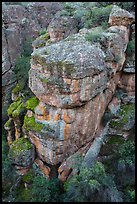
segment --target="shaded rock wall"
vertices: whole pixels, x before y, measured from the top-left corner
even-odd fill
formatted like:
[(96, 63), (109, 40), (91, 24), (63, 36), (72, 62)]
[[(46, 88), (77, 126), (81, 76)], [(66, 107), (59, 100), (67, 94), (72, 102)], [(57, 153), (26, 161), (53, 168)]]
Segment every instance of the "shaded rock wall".
[(18, 5), (7, 5), (3, 3), (2, 6), (2, 88), (3, 100), (2, 117), (4, 122), (7, 118), (7, 109), (9, 105), (11, 102), (11, 91), (15, 85), (16, 81), (16, 78), (14, 72), (14, 68), (16, 60), (21, 54), (23, 50), (23, 45), (25, 40), (30, 39), (34, 39), (39, 36), (39, 31), (42, 29), (46, 28), (49, 24), (55, 13), (61, 9), (62, 9), (62, 4), (58, 2), (33, 2), (35, 3), (31, 3), (26, 6)]

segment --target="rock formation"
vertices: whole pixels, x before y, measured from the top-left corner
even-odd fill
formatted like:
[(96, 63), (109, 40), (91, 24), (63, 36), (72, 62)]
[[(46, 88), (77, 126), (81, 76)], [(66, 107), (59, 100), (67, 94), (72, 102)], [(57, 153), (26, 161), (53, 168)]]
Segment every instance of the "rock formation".
[(26, 39), (34, 39), (39, 36), (40, 29), (41, 30), (47, 28), (51, 20), (56, 12), (62, 9), (62, 4), (58, 2), (32, 2), (34, 3), (30, 3), (26, 6), (18, 5), (6, 5), (4, 2), (2, 5), (2, 89), (3, 101), (2, 116), (4, 122), (7, 118), (7, 113), (6, 115), (7, 109), (8, 107), (11, 102), (11, 90), (15, 87), (16, 81), (14, 70), (15, 63), (17, 59), (21, 54), (23, 49), (23, 45)]
[[(102, 120), (105, 114), (106, 110), (113, 116), (118, 112), (121, 102), (126, 104), (130, 102), (130, 98), (134, 95), (135, 88), (134, 79), (134, 51), (131, 58), (126, 57), (127, 46), (133, 36), (133, 31), (131, 27), (135, 20), (133, 15), (126, 11), (114, 6), (109, 21), (110, 27), (102, 33), (100, 39), (96, 42), (88, 40), (88, 35), (94, 30), (80, 30), (79, 33), (73, 34), (67, 37), (53, 37), (49, 26), (49, 34), (52, 40), (50, 38), (43, 40), (43, 45), (39, 37), (33, 44), (33, 51), (31, 61), (31, 68), (29, 72), (29, 86), (32, 91), (39, 100), (39, 102), (33, 110), (29, 108), (25, 116), (24, 123), (22, 129), (23, 135), (29, 139), (36, 149), (36, 162), (48, 178), (52, 173), (53, 167), (57, 167), (58, 177), (64, 182), (68, 177), (72, 170), (71, 162), (74, 155), (80, 154), (85, 156), (93, 142), (95, 138), (99, 136), (104, 127)], [(118, 98), (118, 91), (121, 90), (123, 95)], [(129, 125), (130, 129), (135, 124), (133, 119), (133, 123)], [(110, 126), (114, 128), (114, 122)], [(123, 13), (119, 16), (119, 11)], [(133, 99), (131, 104), (134, 105)]]

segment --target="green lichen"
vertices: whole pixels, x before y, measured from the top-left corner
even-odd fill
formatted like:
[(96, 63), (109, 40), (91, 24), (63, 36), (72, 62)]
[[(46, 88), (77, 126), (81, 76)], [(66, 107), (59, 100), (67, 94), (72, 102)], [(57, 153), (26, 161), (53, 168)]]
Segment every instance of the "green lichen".
[(30, 110), (34, 112), (35, 107), (38, 105), (39, 101), (36, 97), (33, 97), (29, 99), (26, 101), (26, 107), (29, 111)]
[(15, 158), (22, 152), (28, 150), (30, 150), (32, 148), (32, 144), (30, 142), (27, 138), (22, 137), (18, 139), (13, 142), (10, 148), (10, 157)]
[(12, 91), (13, 94), (19, 94), (20, 90), (21, 92), (21, 88), (18, 83), (16, 86)]
[(32, 56), (32, 57), (35, 62), (35, 63), (39, 64), (43, 66), (47, 65), (46, 64), (45, 58), (44, 58), (39, 54), (37, 53)]
[(34, 116), (30, 117), (26, 116), (24, 118), (24, 123), (22, 128), (23, 128), (27, 131), (31, 130), (36, 132), (40, 132), (44, 126), (43, 124), (36, 123), (35, 120)]
[(22, 101), (17, 108), (17, 109), (12, 112), (12, 117), (14, 117), (14, 118), (19, 116), (20, 114), (24, 113), (26, 109), (25, 110), (25, 105)]
[(129, 121), (130, 115), (131, 117), (135, 109), (135, 105), (133, 104), (125, 104), (127, 105), (122, 105), (120, 111), (119, 109), (118, 116), (121, 118), (117, 120), (112, 120), (110, 124), (110, 126), (113, 128), (118, 128), (116, 127), (121, 128)]
[(18, 82), (17, 84), (12, 91), (12, 93), (18, 95), (16, 94), (20, 94), (18, 93), (23, 90), (25, 86), (25, 82), (23, 81)]
[(9, 107), (7, 111), (8, 111), (8, 115), (11, 116), (12, 116), (12, 114), (18, 107), (22, 102), (20, 99), (19, 101), (13, 102)]
[(44, 83), (48, 83), (49, 81), (49, 79), (47, 78), (40, 78), (40, 80)]
[(7, 127), (7, 128), (12, 126), (12, 123), (13, 119), (12, 118), (8, 118), (10, 119), (5, 123), (5, 127)]
[(50, 38), (50, 36), (48, 32), (47, 32), (39, 37), (41, 38), (39, 39), (42, 39), (46, 41)]

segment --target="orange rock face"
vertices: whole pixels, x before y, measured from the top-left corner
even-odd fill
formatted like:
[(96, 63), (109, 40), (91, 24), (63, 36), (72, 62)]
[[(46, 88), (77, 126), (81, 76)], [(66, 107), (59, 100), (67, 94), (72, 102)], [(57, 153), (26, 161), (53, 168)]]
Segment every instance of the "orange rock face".
[[(39, 105), (35, 109), (34, 118), (35, 116), (35, 122), (43, 124), (42, 128), (39, 132), (33, 131), (28, 131), (28, 136), (36, 148), (37, 156), (41, 161), (36, 162), (48, 177), (50, 173), (50, 168), (45, 167), (43, 163), (45, 162), (49, 165), (59, 165), (58, 171), (60, 180), (64, 182), (69, 176), (73, 169), (72, 165), (73, 155), (79, 153), (84, 156), (90, 145), (98, 135), (103, 128), (102, 118), (109, 103), (109, 109), (113, 112), (115, 112), (119, 102), (116, 97), (114, 97), (117, 87), (124, 89), (129, 93), (134, 92), (135, 88), (135, 81), (134, 74), (124, 74), (123, 67), (126, 57), (126, 51), (129, 40), (130, 31), (129, 30), (128, 25), (134, 22), (134, 17), (127, 12), (114, 6), (111, 14), (109, 20), (110, 27), (103, 33), (103, 37), (99, 43), (94, 43), (87, 41), (84, 33), (78, 33), (72, 36), (72, 39), (68, 38), (58, 41), (63, 38), (60, 34), (54, 35), (53, 30), (49, 27), (50, 34), (53, 42), (50, 45), (42, 47), (34, 47), (34, 52), (32, 53), (31, 68), (29, 72), (29, 86), (32, 91), (40, 101)], [(113, 97), (112, 103), (110, 102)]]

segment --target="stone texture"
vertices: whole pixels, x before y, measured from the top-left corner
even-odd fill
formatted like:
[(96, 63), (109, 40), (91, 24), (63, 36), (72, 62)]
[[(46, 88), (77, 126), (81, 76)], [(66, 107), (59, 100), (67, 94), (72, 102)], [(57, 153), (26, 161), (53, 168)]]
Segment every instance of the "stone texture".
[(34, 162), (35, 162), (36, 166), (37, 165), (47, 178), (49, 178), (50, 172), (50, 168), (48, 166), (44, 165), (44, 164), (40, 159), (36, 158)]
[(125, 73), (124, 73), (121, 78), (120, 80), (120, 84), (119, 82), (118, 87), (124, 90), (129, 94), (127, 95), (134, 95), (135, 93), (135, 74)]
[(16, 165), (20, 167), (25, 167), (25, 168), (31, 165), (33, 162), (35, 158), (35, 149), (33, 145), (33, 144), (30, 143), (28, 139), (22, 137), (18, 139), (13, 142), (10, 147), (9, 151), (9, 155), (8, 155), (12, 163), (12, 164)]
[[(59, 179), (64, 182), (69, 176), (74, 174), (72, 166), (74, 162), (74, 155), (80, 154), (84, 157), (89, 148), (97, 137), (99, 136), (104, 127), (102, 119), (107, 109), (110, 112), (112, 116), (117, 116), (117, 118), (112, 118), (112, 127), (110, 127), (109, 134), (115, 134), (115, 133), (126, 136), (128, 132), (134, 125), (134, 114), (129, 114), (129, 118), (124, 119), (116, 115), (120, 109), (121, 97), (119, 100), (116, 93), (117, 87), (132, 97), (134, 94), (135, 89), (134, 82), (134, 73), (130, 73), (124, 72), (124, 66), (126, 58), (126, 51), (130, 36), (130, 30), (124, 22), (125, 18), (117, 23), (119, 24), (112, 23), (112, 26), (103, 32), (101, 39), (97, 42), (92, 42), (87, 40), (87, 35), (90, 30), (83, 30), (76, 34), (71, 35), (65, 38), (58, 33), (59, 36), (53, 37), (53, 42), (47, 42), (41, 46), (38, 46), (37, 39), (33, 45), (33, 50), (31, 62), (31, 68), (29, 72), (29, 86), (32, 91), (40, 101), (38, 105), (35, 109), (33, 115), (35, 119), (35, 124), (43, 124), (40, 130), (37, 131), (32, 128), (27, 129), (23, 125), (23, 132), (35, 147), (37, 158), (36, 163), (49, 179), (51, 172), (53, 173), (53, 167), (58, 167)], [(119, 133), (117, 133), (117, 119), (119, 124), (122, 123), (122, 128), (119, 128)], [(132, 23), (130, 16), (126, 17), (128, 23)], [(32, 117), (32, 113), (28, 111), (27, 116)], [(126, 120), (126, 125), (122, 122)], [(114, 15), (114, 9), (112, 14)], [(59, 42), (54, 42), (54, 40)]]
[(110, 14), (109, 18), (109, 22), (108, 22), (110, 26), (116, 25), (120, 26), (118, 25), (122, 25), (126, 26), (131, 25), (134, 21), (135, 23), (135, 15), (134, 15), (123, 9), (122, 9), (119, 7), (115, 5), (114, 5)]
[(70, 35), (78, 32), (78, 23), (74, 17), (70, 16), (61, 16), (61, 12), (60, 11), (56, 13), (56, 14), (50, 23), (48, 27), (48, 31), (50, 36), (50, 40), (53, 42), (55, 42), (59, 41), (64, 38), (65, 38)]
[(51, 20), (57, 11), (61, 10), (64, 6), (59, 2), (34, 2), (27, 5), (28, 6), (16, 5), (8, 5), (2, 4), (2, 59), (2, 86), (4, 90), (3, 93), (3, 111), (2, 118), (4, 122), (6, 121), (7, 117), (6, 111), (5, 111), (11, 102), (11, 91), (15, 85), (16, 80), (14, 72), (13, 72), (16, 60), (21, 54), (23, 47), (23, 45), (26, 39), (34, 39), (39, 36), (40, 29), (41, 30), (47, 28)]

